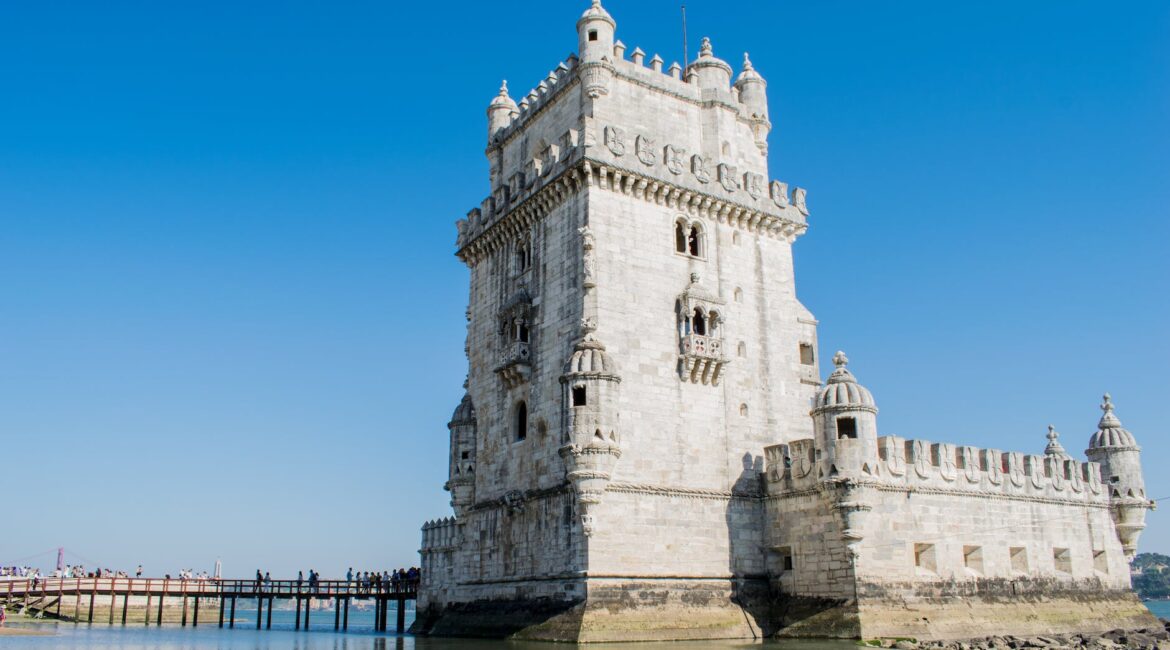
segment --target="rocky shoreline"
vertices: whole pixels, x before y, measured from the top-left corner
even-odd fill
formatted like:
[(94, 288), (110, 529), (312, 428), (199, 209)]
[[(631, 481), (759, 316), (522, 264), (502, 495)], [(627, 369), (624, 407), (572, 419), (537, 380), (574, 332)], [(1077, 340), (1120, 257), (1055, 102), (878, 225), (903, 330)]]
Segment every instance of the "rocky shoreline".
[(1160, 619), (1163, 627), (1132, 630), (1114, 630), (1100, 634), (1050, 635), (1023, 637), (1005, 635), (958, 641), (917, 642), (909, 640), (889, 640), (871, 641), (866, 644), (874, 647), (893, 648), (897, 650), (995, 650), (1041, 648), (1056, 650), (1088, 649), (1097, 650), (1170, 650), (1170, 620)]

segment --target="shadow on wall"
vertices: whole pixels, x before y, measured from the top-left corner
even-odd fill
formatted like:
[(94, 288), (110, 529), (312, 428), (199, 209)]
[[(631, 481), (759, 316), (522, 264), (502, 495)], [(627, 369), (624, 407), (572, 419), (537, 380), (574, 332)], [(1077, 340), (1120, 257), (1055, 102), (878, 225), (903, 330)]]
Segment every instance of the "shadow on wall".
[(725, 516), (728, 538), (728, 567), (731, 577), (731, 601), (739, 607), (743, 614), (746, 624), (757, 638), (768, 637), (776, 631), (771, 622), (769, 587), (764, 565), (765, 551), (762, 544), (763, 534), (763, 505), (759, 498), (763, 491), (762, 479), (764, 470), (764, 457), (745, 453), (742, 458), (742, 470), (732, 487), (732, 496), (727, 505)]

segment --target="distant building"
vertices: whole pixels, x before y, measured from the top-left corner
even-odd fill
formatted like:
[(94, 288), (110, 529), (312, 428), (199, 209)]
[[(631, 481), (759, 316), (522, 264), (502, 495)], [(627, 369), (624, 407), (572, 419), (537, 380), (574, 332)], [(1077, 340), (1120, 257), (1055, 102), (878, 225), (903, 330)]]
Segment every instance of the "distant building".
[[(487, 110), (491, 194), (458, 223), (458, 255), (470, 268), (467, 393), (452, 416), (448, 488), (455, 516), (425, 524), (421, 551), (424, 575), (415, 631), (439, 635), (481, 635), (576, 641), (759, 637), (765, 635), (934, 638), (1152, 626), (1157, 623), (1131, 592), (1128, 565), (1151, 503), (1145, 495), (1136, 441), (1118, 422), (1109, 399), (1084, 463), (1067, 455), (1052, 430), (1044, 455), (1034, 455), (879, 435), (876, 402), (836, 353), (828, 380), (820, 381), (816, 318), (796, 299), (791, 247), (807, 227), (806, 193), (767, 176), (769, 114), (764, 80), (746, 57), (737, 77), (704, 38), (697, 58), (684, 68), (615, 41), (616, 21), (595, 1), (577, 23), (579, 52), (557, 66), (517, 103), (504, 85)], [(924, 388), (945, 391), (945, 360)]]

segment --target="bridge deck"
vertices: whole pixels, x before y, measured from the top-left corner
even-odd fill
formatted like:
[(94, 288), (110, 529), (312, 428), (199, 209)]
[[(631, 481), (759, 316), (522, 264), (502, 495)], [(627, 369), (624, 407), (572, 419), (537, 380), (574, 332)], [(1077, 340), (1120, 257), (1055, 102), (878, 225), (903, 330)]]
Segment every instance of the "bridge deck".
[(334, 629), (348, 629), (349, 600), (373, 599), (375, 603), (375, 631), (386, 631), (389, 601), (397, 601), (396, 632), (404, 632), (405, 601), (417, 599), (418, 580), (411, 580), (365, 585), (361, 581), (323, 580), (311, 584), (307, 581), (289, 580), (266, 581), (230, 579), (189, 580), (161, 578), (48, 578), (38, 580), (20, 579), (0, 580), (0, 594), (9, 604), (19, 600), (30, 606), (36, 598), (42, 603), (53, 597), (58, 617), (62, 602), (71, 596), (74, 601), (75, 620), (80, 621), (79, 613), (83, 597), (88, 599), (88, 622), (93, 623), (94, 604), (97, 596), (109, 597), (109, 623), (113, 624), (118, 598), (122, 599), (121, 624), (126, 624), (130, 596), (146, 596), (146, 624), (150, 623), (151, 602), (157, 597), (156, 624), (161, 625), (167, 599), (182, 599), (182, 625), (187, 625), (189, 602), (193, 603), (192, 626), (198, 626), (200, 600), (211, 598), (218, 599), (219, 626), (223, 628), (226, 608), (230, 604), (229, 627), (234, 627), (237, 598), (256, 599), (258, 603), (256, 626), (260, 630), (266, 600), (268, 606), (267, 627), (271, 628), (273, 600), (297, 600), (296, 630), (301, 628), (301, 608), (304, 603), (304, 627), (308, 629), (310, 600), (335, 600)]

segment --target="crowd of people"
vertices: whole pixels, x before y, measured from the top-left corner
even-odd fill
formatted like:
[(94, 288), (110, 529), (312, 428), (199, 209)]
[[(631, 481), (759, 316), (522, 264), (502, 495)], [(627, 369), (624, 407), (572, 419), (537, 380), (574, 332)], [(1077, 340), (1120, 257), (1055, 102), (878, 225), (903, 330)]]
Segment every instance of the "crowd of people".
[(354, 573), (352, 568), (347, 570), (346, 579), (347, 583), (357, 583), (359, 593), (364, 592), (372, 592), (389, 591), (396, 592), (403, 588), (410, 590), (414, 588), (420, 577), (420, 570), (417, 566), (407, 569), (401, 568), (391, 571), (374, 572), (366, 571)]

